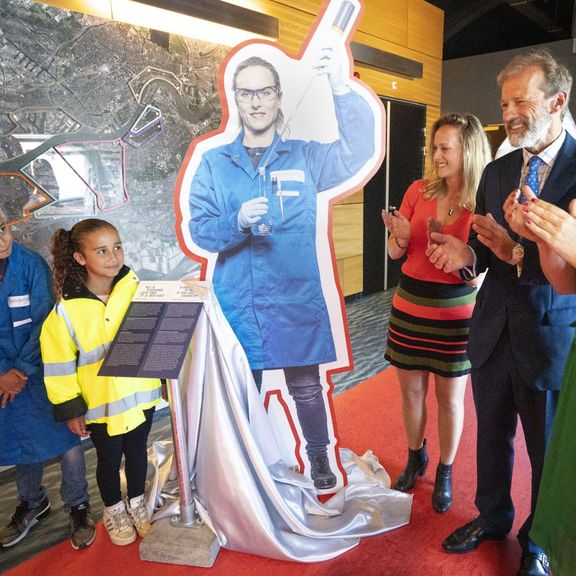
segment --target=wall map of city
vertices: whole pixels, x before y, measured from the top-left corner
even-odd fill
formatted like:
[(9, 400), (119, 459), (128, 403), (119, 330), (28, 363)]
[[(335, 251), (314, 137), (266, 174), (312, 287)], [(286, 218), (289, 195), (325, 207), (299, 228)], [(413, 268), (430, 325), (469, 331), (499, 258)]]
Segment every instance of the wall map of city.
[(119, 230), (125, 246), (126, 261), (142, 279), (178, 279), (193, 272), (196, 265), (181, 252), (174, 230), (173, 192), (178, 171), (191, 140), (219, 126), (221, 115), (216, 82), (218, 67), (228, 49), (221, 46), (110, 21), (23, 0), (4, 0), (0, 6), (0, 198), (9, 219), (15, 222), (15, 238), (49, 258), (50, 235), (59, 227), (70, 228), (76, 221), (90, 216), (110, 220)]

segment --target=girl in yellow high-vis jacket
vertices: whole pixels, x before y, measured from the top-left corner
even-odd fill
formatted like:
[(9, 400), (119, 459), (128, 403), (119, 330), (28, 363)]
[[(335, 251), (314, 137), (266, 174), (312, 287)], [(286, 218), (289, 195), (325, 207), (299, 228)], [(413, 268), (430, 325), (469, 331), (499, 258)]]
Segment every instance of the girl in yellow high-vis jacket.
[[(65, 420), (72, 431), (80, 436), (90, 435), (97, 452), (97, 482), (105, 507), (103, 521), (113, 543), (120, 546), (135, 541), (137, 533), (142, 536), (150, 529), (149, 517), (144, 501), (144, 492), (147, 468), (147, 439), (151, 427), (154, 408), (161, 398), (161, 382), (154, 379), (97, 376), (108, 347), (115, 335), (130, 303), (138, 283), (138, 278), (124, 263), (122, 243), (114, 226), (104, 220), (88, 219), (77, 223), (69, 232), (61, 228), (53, 235), (52, 246), (55, 287), (59, 300), (43, 325), (40, 339), (48, 396), (53, 405), (56, 420)], [(120, 482), (121, 455), (124, 455), (127, 484), (126, 503), (122, 498)]]

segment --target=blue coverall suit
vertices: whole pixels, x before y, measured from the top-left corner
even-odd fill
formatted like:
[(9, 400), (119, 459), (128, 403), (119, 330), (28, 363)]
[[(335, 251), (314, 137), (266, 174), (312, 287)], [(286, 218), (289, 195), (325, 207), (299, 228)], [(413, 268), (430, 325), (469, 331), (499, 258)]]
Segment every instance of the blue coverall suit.
[[(318, 370), (318, 364), (334, 361), (336, 357), (330, 322), (321, 284), (316, 251), (316, 233), (317, 193), (331, 189), (355, 175), (374, 154), (374, 116), (367, 102), (353, 91), (333, 96), (340, 138), (330, 143), (282, 140), (278, 134), (262, 158), (258, 167), (254, 167), (243, 144), (243, 132), (231, 143), (205, 152), (192, 181), (190, 195), (190, 230), (193, 241), (201, 248), (218, 253), (213, 279), (214, 289), (224, 312), (246, 353), (253, 371), (310, 366)], [(319, 379), (312, 385), (291, 385), (287, 378), (288, 389), (295, 401), (308, 453), (325, 452), (328, 441), (325, 411)], [(274, 223), (273, 234), (259, 236), (238, 227), (238, 214), (244, 202), (265, 195), (269, 196), (269, 213)]]
[(61, 492), (67, 513), (71, 507), (88, 501), (84, 459), (79, 437), (70, 432), (65, 422), (55, 424), (52, 413), (52, 406), (47, 397), (44, 383), (39, 341), (41, 327), (53, 304), (50, 271), (45, 261), (36, 253), (14, 242), (0, 287), (0, 374), (15, 368), (29, 376), (26, 385), (0, 412), (0, 466), (16, 465), (16, 475), (19, 497), (33, 507), (38, 506), (46, 495), (42, 483), (42, 462), (61, 455), (61, 463), (63, 474)]

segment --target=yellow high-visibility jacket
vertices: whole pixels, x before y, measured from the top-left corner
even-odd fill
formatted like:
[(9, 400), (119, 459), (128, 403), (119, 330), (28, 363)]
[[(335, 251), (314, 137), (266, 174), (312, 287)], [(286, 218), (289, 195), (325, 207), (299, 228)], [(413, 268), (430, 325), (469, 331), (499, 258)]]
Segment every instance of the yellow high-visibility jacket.
[(48, 396), (54, 407), (55, 420), (61, 421), (84, 415), (87, 423), (106, 423), (108, 434), (112, 436), (129, 432), (146, 420), (142, 411), (157, 405), (161, 398), (161, 383), (159, 379), (152, 379), (97, 376), (107, 350), (117, 331), (131, 301), (138, 284), (138, 277), (125, 265), (116, 278), (112, 291), (106, 304), (89, 291), (85, 286), (65, 286), (63, 296), (50, 313), (43, 325), (40, 340)]

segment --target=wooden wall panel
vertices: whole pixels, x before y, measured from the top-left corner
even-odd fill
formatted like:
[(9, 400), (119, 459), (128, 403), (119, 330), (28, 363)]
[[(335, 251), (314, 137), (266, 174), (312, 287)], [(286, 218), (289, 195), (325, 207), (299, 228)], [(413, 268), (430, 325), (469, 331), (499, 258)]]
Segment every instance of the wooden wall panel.
[(303, 43), (309, 32), (310, 28), (316, 17), (317, 9), (313, 12), (296, 9), (283, 3), (270, 0), (262, 0), (261, 4), (264, 12), (279, 19), (279, 35), (278, 44), (287, 50), (290, 54), (295, 55), (299, 53)]
[[(409, 0), (365, 0), (365, 9), (363, 17), (356, 32), (362, 32), (368, 34), (377, 38), (381, 38), (400, 46), (407, 46), (408, 38), (408, 22)], [(355, 36), (354, 40), (358, 40)]]
[(418, 52), (429, 55), (438, 59), (442, 59), (443, 43), (444, 11), (422, 0), (409, 0), (408, 23), (408, 38), (407, 47)]
[(404, 47), (400, 47), (380, 39), (359, 32), (354, 37), (357, 42), (404, 57), (421, 62), (423, 66), (423, 79), (414, 79), (392, 74), (382, 70), (375, 70), (356, 64), (355, 69), (359, 72), (361, 80), (367, 83), (377, 94), (388, 97), (437, 106), (441, 104), (442, 61), (425, 54), (419, 53)]
[(353, 257), (341, 260), (337, 262), (338, 268), (338, 274), (343, 295), (346, 296), (362, 293), (363, 289), (363, 258), (360, 254), (360, 256)]
[(319, 11), (321, 7), (324, 3), (324, 0), (274, 0), (274, 3), (283, 5), (289, 8), (305, 12), (309, 14), (316, 15)]
[(337, 260), (343, 259), (363, 254), (363, 239), (362, 235), (363, 213), (363, 203), (356, 203), (354, 204), (338, 204), (334, 206), (332, 216), (334, 230), (338, 230), (338, 235), (334, 236), (334, 242), (335, 256)]
[(361, 191), (350, 196), (333, 206), (332, 218), (333, 222), (333, 238), (336, 262), (343, 295), (346, 296), (361, 292), (363, 288), (363, 192)]
[[(379, 95), (421, 103), (439, 107), (441, 98), (442, 64), (443, 12), (423, 0), (366, 0), (364, 15), (354, 36), (354, 41), (397, 55), (423, 63), (423, 79), (412, 79), (357, 65), (356, 69), (362, 79)], [(279, 44), (293, 53), (298, 52), (323, 2), (319, 0), (260, 0), (258, 3), (265, 12), (278, 18), (280, 22), (280, 33)]]
[(342, 204), (348, 204), (363, 203), (364, 199), (364, 193), (363, 189), (362, 189), (340, 200), (336, 203), (337, 205)]
[[(408, 22), (409, 0), (365, 0), (363, 17), (357, 29), (379, 38), (383, 38), (402, 46), (406, 46), (408, 41)], [(272, 0), (273, 3), (297, 11), (305, 12), (316, 17), (325, 0)], [(263, 7), (267, 4), (266, 0), (261, 0), (257, 3)]]

